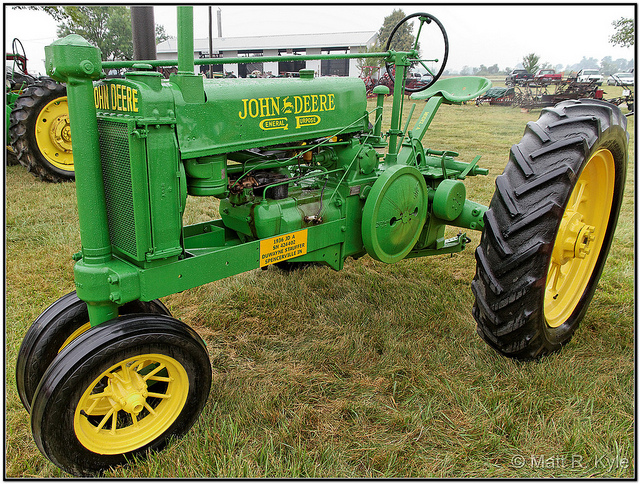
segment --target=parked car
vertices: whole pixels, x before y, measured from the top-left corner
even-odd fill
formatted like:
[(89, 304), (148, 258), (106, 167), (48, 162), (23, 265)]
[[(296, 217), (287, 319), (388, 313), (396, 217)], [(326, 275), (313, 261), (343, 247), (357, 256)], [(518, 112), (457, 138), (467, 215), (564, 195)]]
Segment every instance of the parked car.
[(512, 86), (518, 84), (523, 84), (527, 81), (533, 79), (533, 74), (529, 72), (525, 69), (515, 69), (505, 78), (505, 82), (507, 86)]
[(577, 77), (577, 81), (581, 83), (589, 83), (593, 82), (598, 86), (602, 84), (603, 78), (598, 69), (583, 69), (578, 72)]
[(634, 74), (627, 72), (620, 72), (612, 75), (608, 77), (607, 84), (610, 85), (614, 85), (618, 86), (623, 85), (627, 86), (630, 85), (634, 85)]
[(553, 69), (540, 69), (535, 74), (534, 78), (537, 82), (544, 83), (548, 83), (554, 81), (558, 81), (562, 80), (562, 73), (558, 73)]
[(406, 82), (406, 88), (414, 89), (422, 87), (428, 84), (432, 80), (432, 76), (428, 74), (422, 74), (418, 72), (412, 72), (408, 74)]

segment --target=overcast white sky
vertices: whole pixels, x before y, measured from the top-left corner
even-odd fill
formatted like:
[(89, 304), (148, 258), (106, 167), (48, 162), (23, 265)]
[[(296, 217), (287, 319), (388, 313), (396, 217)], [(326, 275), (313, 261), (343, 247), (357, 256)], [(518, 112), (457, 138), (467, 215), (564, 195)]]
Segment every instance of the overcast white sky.
[[(405, 13), (426, 12), (435, 16), (445, 25), (450, 43), (449, 70), (459, 70), (466, 66), (492, 65), (497, 63), (500, 68), (515, 67), (525, 55), (533, 52), (540, 56), (542, 62), (565, 65), (579, 62), (583, 56), (601, 59), (606, 56), (629, 59), (634, 58), (634, 48), (613, 47), (607, 40), (615, 32), (611, 22), (621, 17), (634, 18), (634, 3), (611, 5), (577, 4), (573, 5), (457, 5), (416, 3), (408, 5), (380, 4), (369, 4), (363, 5), (316, 5), (312, 6), (296, 5), (220, 5), (222, 12), (222, 28), (224, 37), (378, 30), (384, 19), (395, 8), (402, 8)], [(4, 5), (5, 51), (10, 52), (12, 39), (17, 36), (24, 44), (31, 69), (44, 73), (44, 46), (56, 39), (56, 23), (46, 13), (14, 9)], [(176, 6), (162, 5), (154, 8), (155, 22), (163, 25), (170, 35), (176, 35)], [(208, 6), (198, 4), (194, 9), (195, 38), (206, 38), (208, 34)], [(216, 36), (215, 11), (219, 5), (214, 5), (214, 36)]]

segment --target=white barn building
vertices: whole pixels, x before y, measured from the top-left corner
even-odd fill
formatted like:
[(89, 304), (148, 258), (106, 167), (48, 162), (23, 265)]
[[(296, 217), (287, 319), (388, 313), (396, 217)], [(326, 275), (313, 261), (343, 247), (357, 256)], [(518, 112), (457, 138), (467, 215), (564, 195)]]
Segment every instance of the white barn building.
[[(270, 73), (275, 76), (298, 71), (304, 68), (313, 69), (317, 76), (342, 76), (359, 77), (360, 73), (356, 59), (313, 60), (289, 62), (261, 62), (259, 57), (299, 54), (313, 55), (335, 53), (358, 53), (373, 45), (377, 38), (377, 31), (331, 33), (321, 34), (298, 34), (271, 36), (227, 37), (213, 37), (213, 57), (256, 57), (255, 62), (247, 64), (227, 64), (214, 66), (214, 71), (222, 73), (230, 72), (239, 77), (246, 77), (256, 70), (262, 73)], [(156, 45), (157, 60), (177, 59), (177, 40), (173, 38)], [(209, 38), (194, 39), (194, 59), (209, 57)], [(196, 66), (196, 72), (208, 72), (210, 66)]]

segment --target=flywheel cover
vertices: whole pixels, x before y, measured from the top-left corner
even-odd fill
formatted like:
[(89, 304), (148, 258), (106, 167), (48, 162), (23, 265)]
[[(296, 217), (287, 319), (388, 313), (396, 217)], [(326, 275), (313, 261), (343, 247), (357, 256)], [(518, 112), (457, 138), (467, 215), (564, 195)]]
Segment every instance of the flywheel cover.
[(416, 168), (405, 165), (395, 165), (388, 168), (374, 183), (365, 203), (362, 220), (362, 233), (364, 246), (368, 254), (375, 259), (387, 263), (395, 263), (404, 258), (412, 249), (420, 236), (427, 214), (428, 204), (427, 187), (423, 176)]

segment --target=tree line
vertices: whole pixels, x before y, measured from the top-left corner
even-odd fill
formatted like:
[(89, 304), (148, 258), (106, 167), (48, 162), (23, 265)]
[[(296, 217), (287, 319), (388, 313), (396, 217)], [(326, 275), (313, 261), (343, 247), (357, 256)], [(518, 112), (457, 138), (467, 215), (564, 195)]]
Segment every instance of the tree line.
[[(570, 65), (542, 63), (540, 57), (533, 52), (523, 57), (522, 62), (514, 67), (524, 69), (533, 74), (540, 69), (553, 69), (557, 72), (574, 73), (584, 69), (599, 69), (602, 75), (607, 76), (619, 72), (627, 72), (635, 68), (633, 59), (614, 59), (610, 56), (606, 56), (599, 61), (595, 58), (583, 56), (580, 62)], [(614, 32), (609, 38), (609, 43), (615, 46), (628, 47), (633, 47), (635, 43), (635, 24), (633, 19), (623, 17), (613, 22)], [(464, 66), (459, 72), (445, 71), (445, 74), (474, 75), (484, 76), (491, 75), (506, 75), (514, 69), (507, 67), (502, 71), (497, 64), (487, 67), (482, 64), (478, 67)]]
[[(79, 34), (95, 46), (99, 47), (104, 60), (133, 60), (133, 46), (130, 7), (124, 6), (64, 5), (66, 6), (17, 6), (12, 8), (21, 9), (38, 10), (43, 11), (52, 17), (57, 23), (57, 34), (60, 39), (71, 33)], [(169, 38), (163, 26), (155, 24), (156, 44)]]
[(527, 56), (523, 57), (523, 61), (513, 67), (500, 68), (497, 63), (488, 67), (483, 64), (479, 66), (464, 66), (459, 71), (451, 70), (445, 70), (444, 75), (461, 75), (494, 76), (505, 75), (509, 73), (514, 69), (525, 69), (533, 73), (540, 69), (555, 69), (556, 72), (563, 72), (567, 73), (576, 72), (586, 68), (598, 69), (602, 75), (607, 76), (619, 72), (627, 72), (635, 67), (634, 59), (626, 59), (622, 58), (614, 59), (609, 55), (599, 60), (592, 57), (588, 58), (584, 56), (579, 62), (572, 64), (559, 64), (553, 65), (547, 62), (540, 62), (539, 57), (537, 62), (533, 63), (527, 63), (527, 57), (536, 54), (530, 54)]

